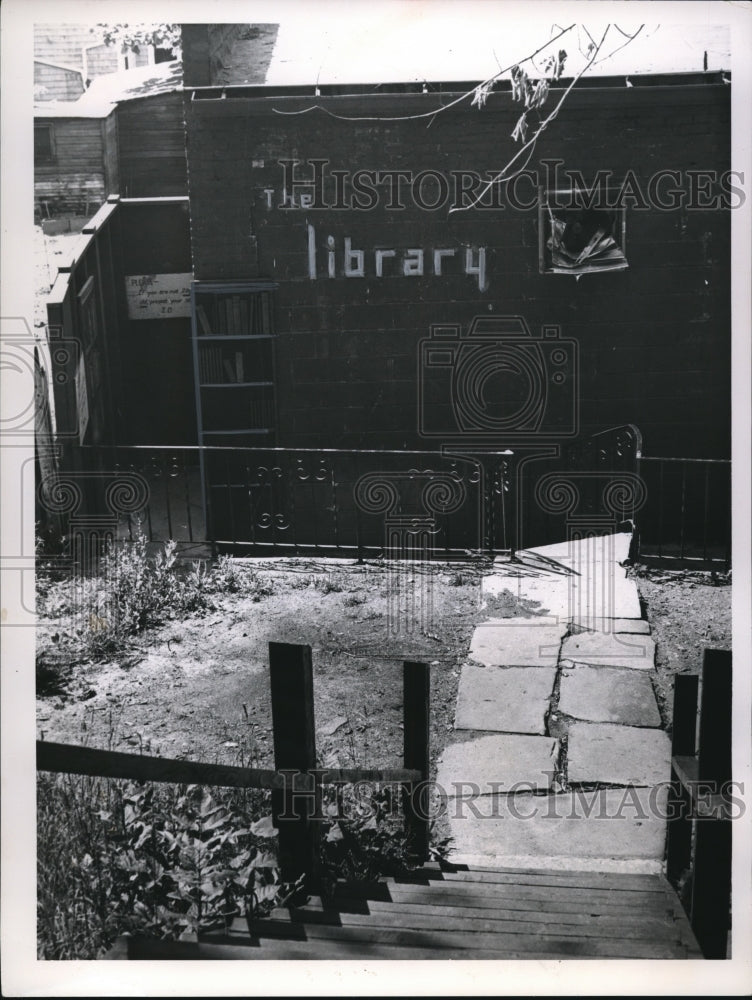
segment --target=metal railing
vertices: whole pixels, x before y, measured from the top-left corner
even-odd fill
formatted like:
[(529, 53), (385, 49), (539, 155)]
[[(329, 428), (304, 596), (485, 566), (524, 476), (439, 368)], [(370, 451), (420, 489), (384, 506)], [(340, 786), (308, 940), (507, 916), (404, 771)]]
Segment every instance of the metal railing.
[(718, 459), (675, 458), (640, 455), (638, 462), (638, 471), (647, 489), (647, 502), (640, 518), (640, 557), (646, 561), (658, 561), (665, 564), (686, 565), (694, 564), (727, 570), (731, 564), (731, 461)]
[(64, 488), (78, 491), (81, 497), (69, 518), (79, 529), (89, 516), (94, 530), (106, 529), (113, 538), (133, 539), (139, 530), (153, 543), (174, 539), (183, 548), (253, 555), (326, 555), (403, 557), (419, 548), (425, 558), (448, 559), (477, 551), (490, 555), (564, 540), (573, 526), (612, 532), (625, 522), (635, 522), (639, 530), (641, 560), (728, 569), (731, 558), (731, 486), (730, 461), (642, 456), (639, 429), (626, 424), (559, 449), (486, 450), (466, 455), (424, 451), (292, 448), (93, 446), (77, 448), (76, 470), (59, 474), (49, 488), (43, 485), (39, 498), (60, 514), (55, 497)]
[[(78, 448), (77, 465), (89, 491), (82, 509), (99, 518), (107, 508), (114, 519), (113, 535), (126, 540), (141, 529), (152, 542), (174, 539), (181, 545), (210, 544), (214, 550), (226, 548), (249, 554), (385, 555), (400, 558), (419, 547), (425, 558), (450, 558), (478, 551), (490, 555), (563, 539), (567, 513), (541, 502), (535, 486), (542, 477), (566, 480), (577, 497), (578, 515), (600, 523), (603, 490), (612, 474), (632, 474), (639, 451), (639, 431), (630, 426), (610, 430), (561, 449), (556, 447), (443, 453), (438, 451), (301, 448), (94, 446)], [(622, 520), (631, 517), (630, 509), (624, 508)]]

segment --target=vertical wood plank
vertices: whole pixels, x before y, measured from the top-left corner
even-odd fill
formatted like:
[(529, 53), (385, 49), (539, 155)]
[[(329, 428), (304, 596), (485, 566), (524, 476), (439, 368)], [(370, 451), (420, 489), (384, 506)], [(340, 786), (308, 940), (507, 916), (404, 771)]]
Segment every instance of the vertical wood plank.
[[(668, 805), (667, 840), (667, 878), (673, 885), (677, 885), (683, 873), (690, 868), (692, 836), (691, 800), (688, 792), (682, 788), (672, 766)], [(673, 723), (672, 728), (672, 756), (692, 756), (695, 752), (699, 679), (698, 675), (676, 675), (674, 681)]]
[(407, 788), (404, 800), (406, 830), (411, 851), (421, 862), (428, 858), (429, 842), (429, 793), (428, 782), (430, 762), (430, 668), (426, 663), (403, 661), (403, 676), (404, 767), (420, 771), (422, 779), (419, 785)]
[(691, 924), (705, 959), (725, 959), (727, 954), (727, 937), (730, 926), (731, 876), (731, 820), (697, 819), (695, 825), (695, 857), (693, 874)]
[(731, 780), (731, 761), (732, 673), (731, 651), (705, 648), (703, 664), (700, 720), (699, 753), (699, 781), (711, 781), (720, 785)]
[(672, 756), (693, 756), (696, 751), (696, 737), (699, 679), (698, 675), (677, 674), (674, 679), (674, 690), (672, 736)]
[[(706, 958), (721, 959), (726, 957), (727, 937), (730, 926), (732, 821), (726, 819), (711, 819), (698, 817), (695, 823), (695, 839), (691, 921), (694, 932)], [(701, 791), (706, 783), (711, 794), (720, 794), (724, 784), (731, 780), (732, 661), (730, 651), (706, 649), (704, 654), (701, 697), (698, 773)]]
[(279, 860), (283, 881), (294, 881), (306, 873), (308, 887), (314, 886), (319, 876), (316, 849), (316, 792), (313, 779), (300, 776), (316, 768), (316, 757), (311, 646), (270, 642), (269, 648), (275, 770), (287, 772), (289, 779), (286, 789), (272, 792), (272, 809), (274, 822), (279, 832)]

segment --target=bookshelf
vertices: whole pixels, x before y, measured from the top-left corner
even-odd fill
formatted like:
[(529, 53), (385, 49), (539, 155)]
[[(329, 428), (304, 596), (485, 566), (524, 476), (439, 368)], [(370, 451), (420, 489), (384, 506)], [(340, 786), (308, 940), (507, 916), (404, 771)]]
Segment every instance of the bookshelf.
[(197, 281), (192, 284), (192, 323), (194, 370), (199, 445), (246, 446), (274, 445), (276, 428), (273, 307), (274, 284), (270, 282), (217, 282)]

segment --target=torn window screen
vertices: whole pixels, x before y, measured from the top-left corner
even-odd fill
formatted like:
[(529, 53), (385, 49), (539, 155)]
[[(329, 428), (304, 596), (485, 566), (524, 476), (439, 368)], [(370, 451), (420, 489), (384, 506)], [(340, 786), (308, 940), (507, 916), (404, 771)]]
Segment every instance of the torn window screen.
[(547, 205), (550, 230), (546, 246), (550, 254), (547, 270), (551, 273), (565, 273), (580, 274), (624, 269), (628, 267), (626, 256), (613, 235), (616, 219), (612, 212), (593, 209), (561, 209), (553, 210)]

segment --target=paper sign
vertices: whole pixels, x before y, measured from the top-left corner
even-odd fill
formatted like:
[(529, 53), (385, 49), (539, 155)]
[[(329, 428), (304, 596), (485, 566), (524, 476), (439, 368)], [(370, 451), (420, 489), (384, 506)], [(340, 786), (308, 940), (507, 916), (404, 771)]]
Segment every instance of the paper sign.
[(125, 284), (129, 318), (133, 320), (156, 319), (189, 318), (191, 314), (190, 309), (190, 287), (193, 277), (192, 273), (140, 275), (125, 275)]

